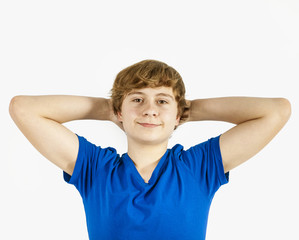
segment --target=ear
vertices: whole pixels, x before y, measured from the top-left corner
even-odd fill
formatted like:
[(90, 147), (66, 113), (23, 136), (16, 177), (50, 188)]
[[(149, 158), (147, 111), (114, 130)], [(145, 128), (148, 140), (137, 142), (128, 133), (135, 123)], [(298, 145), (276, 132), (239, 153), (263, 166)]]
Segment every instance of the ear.
[(176, 121), (175, 127), (176, 126), (177, 127), (179, 125), (181, 117), (179, 116), (177, 116)]
[(123, 120), (122, 114), (123, 113), (119, 112), (118, 111), (117, 116), (118, 121), (122, 122)]

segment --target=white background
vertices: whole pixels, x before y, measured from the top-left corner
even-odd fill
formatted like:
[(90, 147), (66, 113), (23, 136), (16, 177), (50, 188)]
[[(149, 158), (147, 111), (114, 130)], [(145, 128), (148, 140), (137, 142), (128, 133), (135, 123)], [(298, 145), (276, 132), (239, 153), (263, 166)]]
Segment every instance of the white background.
[[(144, 59), (156, 59), (167, 63), (179, 71), (185, 82), (188, 99), (231, 96), (286, 97), (292, 104), (292, 116), (283, 130), (261, 152), (241, 166), (231, 171), (230, 182), (217, 192), (211, 207), (206, 240), (228, 239), (232, 240), (263, 239), (299, 239), (298, 144), (298, 123), (299, 32), (299, 4), (297, 0), (209, 1), (140, 0), (114, 1), (31, 1), (7, 1), (0, 2), (0, 50), (1, 108), (0, 213), (0, 239), (88, 239), (83, 206), (79, 195), (74, 187), (64, 182), (61, 171), (35, 150), (14, 124), (8, 113), (9, 100), (16, 95), (37, 95), (60, 94), (108, 97), (115, 75), (125, 67)], [(116, 147), (121, 154), (126, 151), (126, 139), (124, 134), (110, 122), (85, 120), (65, 123), (67, 127), (98, 145)], [(173, 134), (168, 147), (180, 142), (187, 148), (230, 129), (231, 124), (218, 122), (197, 122), (184, 124)]]

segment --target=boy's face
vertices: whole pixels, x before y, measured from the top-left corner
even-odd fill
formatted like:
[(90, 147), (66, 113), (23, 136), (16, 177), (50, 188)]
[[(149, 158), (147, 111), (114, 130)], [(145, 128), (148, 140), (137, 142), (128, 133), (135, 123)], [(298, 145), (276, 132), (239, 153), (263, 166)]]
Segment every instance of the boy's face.
[(123, 127), (129, 140), (145, 144), (157, 144), (166, 143), (174, 130), (175, 126), (178, 126), (180, 119), (177, 115), (178, 111), (177, 103), (171, 87), (161, 87), (157, 88), (150, 88), (136, 89), (127, 94), (122, 104), (122, 112), (118, 114), (118, 120), (123, 123)]

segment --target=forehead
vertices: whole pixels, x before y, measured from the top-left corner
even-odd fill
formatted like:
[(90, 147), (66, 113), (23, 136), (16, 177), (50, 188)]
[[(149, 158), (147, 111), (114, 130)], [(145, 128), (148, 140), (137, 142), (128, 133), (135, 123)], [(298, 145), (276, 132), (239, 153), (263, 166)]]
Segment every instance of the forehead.
[(172, 98), (174, 98), (174, 96), (173, 89), (170, 87), (159, 87), (157, 88), (150, 88), (134, 89), (127, 94), (127, 96), (136, 95), (140, 94), (138, 95), (155, 96), (164, 96)]

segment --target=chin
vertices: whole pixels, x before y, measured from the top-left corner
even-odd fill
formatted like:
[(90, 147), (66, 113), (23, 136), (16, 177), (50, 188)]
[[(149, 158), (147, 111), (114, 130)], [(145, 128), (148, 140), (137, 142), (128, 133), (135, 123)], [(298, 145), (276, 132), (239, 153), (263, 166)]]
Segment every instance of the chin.
[(169, 142), (168, 141), (171, 136), (171, 135), (167, 137), (162, 137), (158, 138), (155, 136), (156, 137), (152, 137), (146, 136), (148, 137), (141, 138), (141, 136), (138, 136), (138, 138), (136, 140), (141, 143), (150, 145), (154, 145), (165, 144), (165, 142)]

